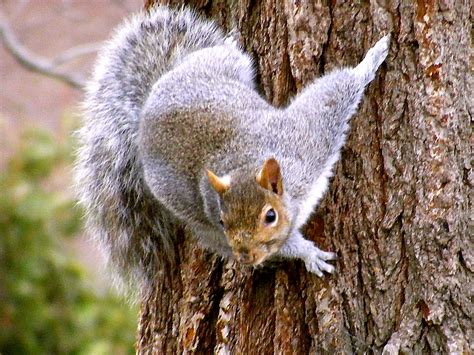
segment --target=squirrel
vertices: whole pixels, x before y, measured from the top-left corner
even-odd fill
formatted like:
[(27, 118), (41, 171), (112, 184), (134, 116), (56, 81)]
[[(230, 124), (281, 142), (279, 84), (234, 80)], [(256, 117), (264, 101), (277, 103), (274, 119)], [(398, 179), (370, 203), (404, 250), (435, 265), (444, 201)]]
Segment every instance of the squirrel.
[(305, 239), (300, 231), (327, 189), (332, 172), (348, 133), (349, 122), (363, 96), (364, 89), (374, 78), (389, 49), (389, 35), (381, 38), (356, 67), (336, 70), (315, 80), (283, 108), (275, 108), (256, 92), (252, 59), (239, 46), (236, 39), (220, 30), (212, 21), (199, 18), (193, 11), (185, 8), (177, 10), (159, 6), (126, 20), (100, 52), (92, 78), (87, 86), (83, 109), (85, 122), (78, 132), (79, 145), (75, 169), (75, 177), (80, 203), (85, 207), (87, 227), (104, 247), (111, 263), (126, 281), (153, 280), (162, 265), (173, 256), (175, 235), (179, 227), (188, 228), (204, 248), (247, 265), (258, 266), (276, 257), (301, 259), (309, 272), (323, 277), (323, 272), (333, 273), (334, 267), (328, 261), (336, 259), (336, 253), (322, 251), (312, 242)]

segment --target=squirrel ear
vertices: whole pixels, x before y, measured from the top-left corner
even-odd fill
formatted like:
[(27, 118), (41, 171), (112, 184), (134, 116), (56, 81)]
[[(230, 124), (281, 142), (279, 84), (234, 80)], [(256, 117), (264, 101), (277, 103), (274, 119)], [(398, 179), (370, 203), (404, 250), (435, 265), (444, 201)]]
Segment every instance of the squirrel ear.
[(264, 188), (274, 192), (279, 195), (283, 195), (283, 184), (282, 177), (280, 171), (280, 167), (278, 163), (274, 158), (271, 158), (266, 160), (261, 170), (257, 175), (257, 183)]
[(220, 195), (224, 194), (230, 187), (230, 178), (231, 177), (227, 176), (221, 178), (215, 175), (214, 173), (209, 170), (207, 170), (208, 181), (215, 191)]

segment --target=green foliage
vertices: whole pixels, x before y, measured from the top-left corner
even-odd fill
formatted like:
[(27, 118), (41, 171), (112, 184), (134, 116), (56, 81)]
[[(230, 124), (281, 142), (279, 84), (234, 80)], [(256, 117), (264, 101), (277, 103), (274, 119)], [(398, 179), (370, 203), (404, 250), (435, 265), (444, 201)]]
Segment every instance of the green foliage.
[(90, 282), (84, 269), (67, 250), (67, 245), (81, 228), (80, 217), (81, 213), (70, 196), (53, 185), (54, 181), (63, 178), (70, 160), (70, 143), (57, 143), (51, 135), (44, 132), (30, 132), (25, 135), (18, 152), (0, 173), (0, 354), (117, 354), (132, 353), (135, 339), (136, 311), (112, 294), (98, 291)]

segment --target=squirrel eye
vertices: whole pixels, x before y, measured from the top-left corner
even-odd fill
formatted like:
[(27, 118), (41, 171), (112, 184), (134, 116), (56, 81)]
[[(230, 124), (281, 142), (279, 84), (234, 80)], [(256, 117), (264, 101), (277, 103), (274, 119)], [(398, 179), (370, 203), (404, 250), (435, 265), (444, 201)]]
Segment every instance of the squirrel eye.
[(273, 208), (267, 211), (265, 217), (265, 223), (270, 224), (274, 222), (275, 222), (277, 214), (276, 213)]
[(220, 219), (219, 222), (222, 227), (224, 227), (224, 223), (222, 219)]

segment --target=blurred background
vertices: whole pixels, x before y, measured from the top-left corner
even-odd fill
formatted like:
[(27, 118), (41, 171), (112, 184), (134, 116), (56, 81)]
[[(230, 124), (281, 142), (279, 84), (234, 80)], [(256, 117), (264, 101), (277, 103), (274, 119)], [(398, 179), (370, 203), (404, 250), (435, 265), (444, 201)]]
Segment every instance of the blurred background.
[(76, 206), (72, 186), (71, 169), (75, 144), (71, 133), (80, 125), (79, 105), (82, 95), (81, 85), (90, 73), (97, 49), (113, 28), (124, 17), (143, 6), (142, 0), (101, 0), (97, 1), (77, 0), (0, 0), (0, 288), (0, 354), (133, 354), (138, 308), (119, 295), (111, 286), (109, 278), (105, 276), (103, 260), (95, 246), (82, 231), (81, 210)]

